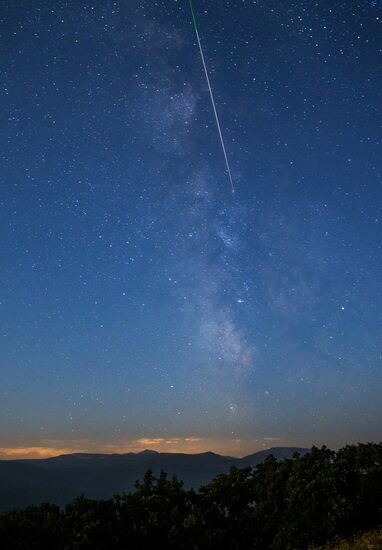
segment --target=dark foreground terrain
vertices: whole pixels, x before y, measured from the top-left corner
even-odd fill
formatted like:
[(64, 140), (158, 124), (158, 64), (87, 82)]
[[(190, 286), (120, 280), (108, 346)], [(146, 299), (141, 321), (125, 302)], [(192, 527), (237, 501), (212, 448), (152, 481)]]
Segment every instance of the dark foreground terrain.
[(66, 504), (81, 494), (94, 499), (106, 499), (118, 494), (132, 490), (136, 481), (143, 478), (145, 472), (150, 469), (157, 477), (163, 470), (170, 476), (175, 475), (184, 482), (186, 488), (194, 487), (196, 489), (212, 480), (218, 474), (227, 473), (232, 466), (241, 467), (249, 466), (254, 467), (271, 454), (279, 459), (291, 458), (295, 452), (305, 453), (307, 449), (284, 447), (278, 447), (258, 452), (241, 459), (209, 453), (195, 454), (177, 454), (146, 451), (140, 453), (116, 454), (80, 454), (64, 455), (47, 459), (0, 461), (0, 512), (13, 508), (21, 508), (46, 502), (61, 505)]
[(352, 537), (347, 540), (338, 540), (332, 543), (319, 548), (317, 547), (311, 550), (382, 550), (382, 531), (375, 531), (366, 533), (353, 537)]
[[(361, 535), (382, 528), (382, 444), (361, 444), (346, 447), (337, 452), (314, 448), (310, 452), (280, 461), (273, 457), (268, 457), (254, 467), (231, 467), (230, 471), (219, 475), (196, 491), (184, 488), (181, 482), (162, 473), (156, 478), (150, 470), (130, 493), (103, 500), (95, 500), (79, 497), (63, 508), (52, 504), (45, 504), (20, 511), (8, 511), (0, 516), (0, 549), (47, 549), (51, 550), (88, 549), (102, 550), (127, 549), (145, 550), (157, 548), (187, 550), (306, 550), (329, 543), (328, 548), (378, 549), (378, 535)], [(340, 539), (354, 538), (363, 546), (336, 542)]]

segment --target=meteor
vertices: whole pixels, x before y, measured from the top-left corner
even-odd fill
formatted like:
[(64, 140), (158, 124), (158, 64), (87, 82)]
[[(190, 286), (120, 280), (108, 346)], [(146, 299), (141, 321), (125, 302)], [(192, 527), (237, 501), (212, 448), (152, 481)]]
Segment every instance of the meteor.
[(191, 12), (193, 24), (202, 61), (210, 96), (213, 109), (218, 130), (219, 135), (227, 170), (228, 175), (230, 182), (232, 193), (236, 192), (235, 191), (232, 175), (228, 159), (227, 153), (219, 119), (214, 98), (209, 76), (201, 43), (200, 37), (197, 26), (195, 13), (193, 7), (192, 0), (189, 0), (189, 4)]

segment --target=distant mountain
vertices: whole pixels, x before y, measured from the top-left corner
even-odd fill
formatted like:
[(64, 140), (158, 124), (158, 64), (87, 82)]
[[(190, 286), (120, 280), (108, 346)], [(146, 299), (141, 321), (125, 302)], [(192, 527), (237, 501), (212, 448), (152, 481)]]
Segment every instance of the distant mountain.
[(282, 460), (292, 458), (295, 453), (298, 453), (302, 455), (306, 453), (309, 449), (294, 447), (273, 447), (273, 448), (260, 451), (253, 454), (245, 457), (241, 459), (244, 465), (250, 465), (253, 467), (260, 463), (264, 461), (267, 456), (272, 455), (278, 460)]
[(207, 483), (217, 475), (228, 471), (231, 466), (243, 467), (248, 465), (253, 467), (262, 462), (267, 456), (271, 455), (280, 460), (291, 457), (297, 452), (304, 455), (309, 449), (289, 447), (276, 447), (241, 458), (223, 456), (210, 452), (195, 454), (160, 453), (148, 450), (139, 453), (117, 454), (93, 454), (79, 453), (44, 459), (37, 459), (0, 461), (0, 512), (13, 508), (20, 508), (43, 502), (48, 502), (64, 505), (80, 494), (84, 494), (88, 497), (97, 499), (108, 498), (116, 494), (130, 491), (137, 480), (142, 480), (145, 471), (151, 469), (156, 477), (163, 469), (170, 477), (174, 474), (184, 482), (185, 486), (197, 488), (201, 485)]

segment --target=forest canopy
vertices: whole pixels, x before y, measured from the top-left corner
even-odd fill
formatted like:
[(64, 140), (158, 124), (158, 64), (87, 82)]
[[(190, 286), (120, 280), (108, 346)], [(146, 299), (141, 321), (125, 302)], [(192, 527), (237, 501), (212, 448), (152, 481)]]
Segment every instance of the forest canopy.
[(174, 477), (170, 478), (163, 472), (156, 478), (149, 470), (131, 493), (116, 496), (108, 500), (98, 501), (81, 496), (63, 508), (47, 503), (20, 510), (8, 511), (0, 516), (0, 547), (6, 549), (128, 549), (169, 548), (183, 550), (237, 550), (245, 549), (268, 550), (305, 550), (314, 546), (322, 546), (341, 537), (346, 538), (382, 527), (382, 442), (347, 446), (335, 452), (325, 447), (319, 449), (314, 447), (307, 454), (282, 461), (269, 457), (255, 468), (233, 468), (226, 474), (222, 474), (198, 490), (185, 490), (181, 481)]

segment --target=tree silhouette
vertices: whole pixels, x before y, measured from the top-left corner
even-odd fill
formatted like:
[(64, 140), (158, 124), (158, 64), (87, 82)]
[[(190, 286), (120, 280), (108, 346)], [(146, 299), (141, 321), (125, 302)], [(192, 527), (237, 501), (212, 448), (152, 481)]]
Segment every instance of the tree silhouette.
[[(0, 549), (95, 550), (134, 549), (141, 550), (155, 548), (186, 550), (305, 550), (310, 547), (323, 545), (339, 537), (346, 537), (382, 527), (382, 444), (369, 443), (344, 447), (336, 453), (324, 447), (320, 449), (313, 447), (309, 453), (282, 461), (269, 457), (255, 468), (232, 468), (228, 473), (220, 475), (197, 491), (184, 489), (183, 483), (175, 477), (168, 478), (163, 471), (157, 478), (148, 470), (141, 482), (137, 482), (132, 492), (101, 501), (92, 500), (81, 495), (63, 509), (47, 503), (16, 511), (10, 511), (0, 516)], [(360, 544), (370, 539), (363, 537)]]

